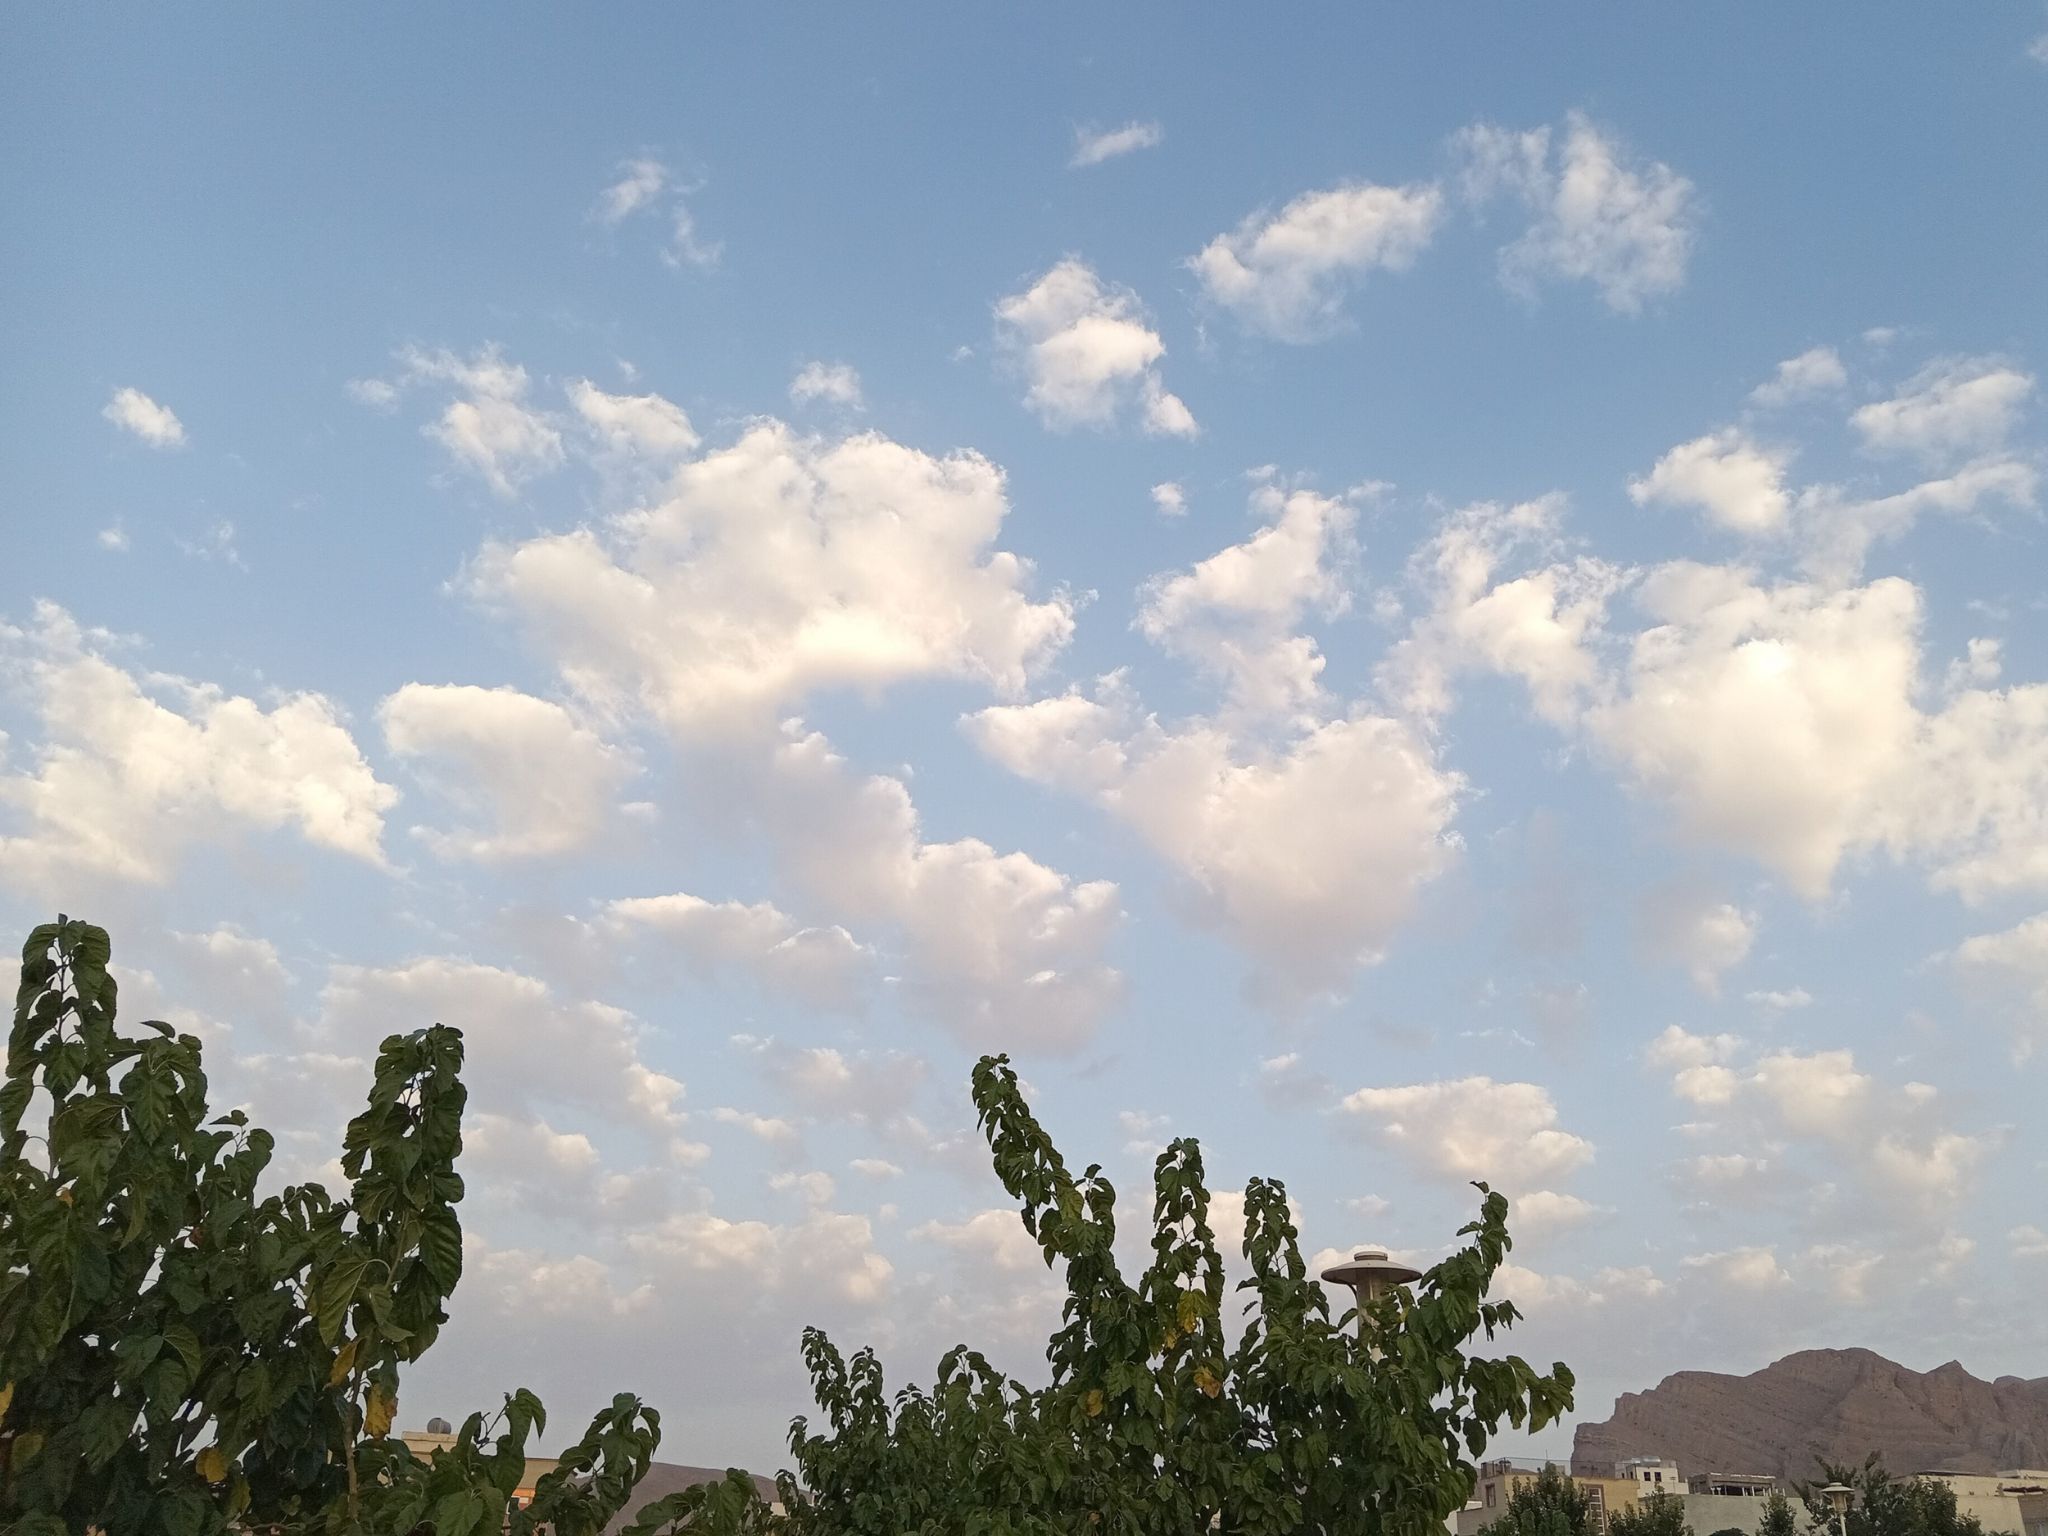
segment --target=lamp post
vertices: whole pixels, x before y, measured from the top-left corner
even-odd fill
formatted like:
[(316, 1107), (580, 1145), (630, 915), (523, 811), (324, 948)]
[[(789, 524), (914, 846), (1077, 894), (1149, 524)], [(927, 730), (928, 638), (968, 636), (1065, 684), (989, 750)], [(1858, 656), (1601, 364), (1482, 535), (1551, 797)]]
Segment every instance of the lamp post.
[(1839, 1536), (1848, 1536), (1847, 1514), (1854, 1495), (1854, 1488), (1836, 1480), (1818, 1491), (1827, 1501), (1836, 1517), (1839, 1529)]
[(1374, 1358), (1380, 1357), (1377, 1348), (1371, 1345), (1367, 1335), (1367, 1310), (1371, 1304), (1397, 1286), (1409, 1284), (1421, 1277), (1421, 1271), (1391, 1260), (1385, 1248), (1361, 1247), (1354, 1250), (1352, 1258), (1326, 1268), (1320, 1275), (1323, 1281), (1350, 1286), (1356, 1298), (1358, 1317), (1357, 1325), (1361, 1340), (1366, 1340)]

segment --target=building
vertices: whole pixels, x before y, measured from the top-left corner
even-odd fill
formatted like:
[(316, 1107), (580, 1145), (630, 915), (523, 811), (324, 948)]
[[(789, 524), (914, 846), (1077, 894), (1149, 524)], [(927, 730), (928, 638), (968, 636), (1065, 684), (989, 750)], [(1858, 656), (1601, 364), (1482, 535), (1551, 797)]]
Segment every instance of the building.
[(1566, 1463), (1518, 1458), (1502, 1458), (1481, 1463), (1473, 1499), (1456, 1516), (1456, 1536), (1474, 1536), (1504, 1517), (1516, 1490), (1534, 1483), (1546, 1468), (1553, 1468), (1591, 1496), (1595, 1529), (1604, 1533), (1608, 1518), (1617, 1511), (1637, 1506), (1641, 1484), (1632, 1476), (1572, 1476)]
[(1687, 1480), (1686, 1489), (1690, 1494), (1756, 1498), (1764, 1498), (1777, 1488), (1778, 1480), (1774, 1475), (1733, 1473), (1706, 1473), (1691, 1475)]
[(1958, 1514), (1977, 1517), (1986, 1533), (2012, 1533), (2016, 1536), (2048, 1536), (2042, 1525), (2048, 1518), (2048, 1508), (2041, 1507), (2048, 1498), (2048, 1470), (2019, 1469), (1990, 1475), (1937, 1469), (1920, 1474), (1922, 1480), (1944, 1482), (1955, 1492)]
[(1668, 1458), (1643, 1456), (1626, 1459), (1615, 1466), (1616, 1478), (1631, 1478), (1637, 1482), (1639, 1498), (1661, 1493), (1679, 1494), (1687, 1491), (1676, 1462)]

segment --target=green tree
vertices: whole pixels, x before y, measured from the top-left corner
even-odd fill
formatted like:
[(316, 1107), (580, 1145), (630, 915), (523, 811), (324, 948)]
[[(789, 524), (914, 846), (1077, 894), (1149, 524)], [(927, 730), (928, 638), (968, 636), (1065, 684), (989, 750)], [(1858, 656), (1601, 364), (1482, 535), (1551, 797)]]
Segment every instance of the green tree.
[(1860, 1467), (1820, 1462), (1820, 1477), (1800, 1488), (1809, 1516), (1809, 1530), (1820, 1536), (1836, 1536), (1844, 1527), (1819, 1491), (1824, 1484), (1843, 1483), (1855, 1490), (1846, 1518), (1846, 1536), (1985, 1536), (1979, 1518), (1959, 1512), (1953, 1488), (1942, 1481), (1916, 1478), (1896, 1479), (1884, 1468), (1880, 1454), (1872, 1452)]
[(1595, 1497), (1552, 1464), (1546, 1464), (1535, 1478), (1515, 1486), (1502, 1519), (1488, 1530), (1501, 1536), (1597, 1536), (1599, 1523)]
[(1774, 1488), (1767, 1495), (1756, 1536), (1798, 1536), (1797, 1516), (1792, 1503), (1782, 1491)]
[(1608, 1523), (1610, 1536), (1689, 1536), (1683, 1500), (1674, 1494), (1659, 1492), (1639, 1501), (1634, 1508), (1624, 1507), (1614, 1512)]
[(34, 931), (25, 945), (0, 1107), (0, 1527), (28, 1536), (81, 1531), (207, 1536), (234, 1528), (296, 1533), (527, 1532), (543, 1522), (562, 1536), (590, 1536), (626, 1503), (658, 1440), (658, 1417), (630, 1396), (618, 1397), (522, 1512), (506, 1506), (524, 1474), (526, 1436), (545, 1425), (541, 1403), (522, 1390), (490, 1421), (473, 1414), (453, 1449), (426, 1465), (390, 1436), (400, 1370), (433, 1343), (460, 1272), (461, 1033), (441, 1024), (384, 1040), (365, 1109), (348, 1124), (341, 1163), (352, 1184), (344, 1201), (311, 1184), (260, 1192), (274, 1142), (238, 1112), (209, 1120), (200, 1042), (153, 1022), (137, 1037), (119, 1032), (107, 932), (63, 917)]
[(822, 1423), (793, 1423), (790, 1443), (800, 1478), (782, 1484), (787, 1517), (772, 1521), (739, 1483), (679, 1494), (643, 1512), (638, 1532), (780, 1530), (796, 1536), (880, 1536), (972, 1532), (996, 1536), (1182, 1536), (1210, 1528), (1246, 1536), (1436, 1536), (1476, 1483), (1474, 1462), (1503, 1421), (1539, 1429), (1571, 1405), (1572, 1376), (1561, 1364), (1541, 1375), (1519, 1358), (1476, 1359), (1466, 1346), (1517, 1321), (1512, 1303), (1485, 1299), (1509, 1247), (1506, 1199), (1481, 1186), (1480, 1216), (1459, 1234), (1470, 1240), (1408, 1290), (1381, 1297), (1353, 1332), (1353, 1312), (1332, 1318), (1322, 1285), (1306, 1271), (1282, 1185), (1256, 1178), (1245, 1189), (1246, 1325), (1233, 1341), (1198, 1144), (1176, 1140), (1155, 1164), (1149, 1263), (1133, 1282), (1115, 1255), (1115, 1190), (1096, 1165), (1075, 1176), (1027, 1106), (1006, 1057), (984, 1057), (973, 1075), (973, 1097), (996, 1171), (1049, 1265), (1065, 1268), (1064, 1324), (1049, 1342), (1050, 1383), (1036, 1390), (1009, 1379), (964, 1346), (943, 1357), (934, 1387), (889, 1393), (871, 1349), (846, 1358), (818, 1330), (802, 1341)]

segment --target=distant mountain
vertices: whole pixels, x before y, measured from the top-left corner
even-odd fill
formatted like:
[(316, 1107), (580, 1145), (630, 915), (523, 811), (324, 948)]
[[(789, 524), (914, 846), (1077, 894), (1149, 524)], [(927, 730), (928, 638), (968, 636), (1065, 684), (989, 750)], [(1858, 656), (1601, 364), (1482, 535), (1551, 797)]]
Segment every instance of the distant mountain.
[(1816, 1470), (1816, 1459), (1858, 1463), (1872, 1450), (1882, 1453), (1886, 1466), (1900, 1475), (1938, 1469), (1979, 1472), (2048, 1467), (2048, 1377), (2032, 1380), (2007, 1375), (1985, 1383), (1953, 1361), (1926, 1373), (1915, 1372), (1866, 1349), (1801, 1351), (1745, 1377), (1693, 1371), (1675, 1373), (1650, 1391), (1621, 1395), (1609, 1421), (1577, 1427), (1572, 1460), (1575, 1471), (1609, 1473), (1612, 1463), (1636, 1455), (1663, 1455), (1676, 1460), (1683, 1476), (1697, 1472), (1758, 1473), (1804, 1479)]

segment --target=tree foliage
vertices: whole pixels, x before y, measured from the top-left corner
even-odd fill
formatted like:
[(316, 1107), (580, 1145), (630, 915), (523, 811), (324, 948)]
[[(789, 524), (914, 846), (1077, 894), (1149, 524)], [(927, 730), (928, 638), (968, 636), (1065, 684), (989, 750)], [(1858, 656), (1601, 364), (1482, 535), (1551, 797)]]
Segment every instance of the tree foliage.
[(1553, 1465), (1545, 1465), (1536, 1476), (1515, 1486), (1501, 1520), (1488, 1530), (1502, 1536), (1598, 1536), (1599, 1522), (1595, 1496)]
[(1459, 1234), (1470, 1240), (1408, 1291), (1396, 1290), (1371, 1306), (1357, 1335), (1352, 1311), (1332, 1318), (1322, 1285), (1306, 1270), (1282, 1185), (1254, 1178), (1244, 1192), (1245, 1326), (1234, 1338), (1199, 1146), (1185, 1138), (1170, 1145), (1155, 1164), (1149, 1261), (1133, 1281), (1116, 1255), (1116, 1192), (1097, 1165), (1075, 1176), (1029, 1109), (1006, 1057), (983, 1058), (973, 1076), (973, 1099), (999, 1176), (1048, 1264), (1065, 1268), (1063, 1325), (1048, 1342), (1049, 1384), (1035, 1389), (1008, 1378), (964, 1346), (943, 1357), (933, 1387), (888, 1391), (871, 1349), (846, 1357), (817, 1329), (802, 1342), (822, 1422), (797, 1419), (789, 1441), (801, 1480), (784, 1482), (785, 1518), (772, 1522), (736, 1488), (718, 1513), (696, 1489), (646, 1513), (648, 1530), (780, 1529), (794, 1536), (888, 1536), (966, 1532), (979, 1536), (1180, 1536), (1209, 1529), (1252, 1536), (1434, 1536), (1471, 1494), (1477, 1459), (1502, 1422), (1539, 1429), (1571, 1405), (1572, 1376), (1561, 1364), (1541, 1375), (1519, 1358), (1475, 1359), (1465, 1349), (1518, 1319), (1512, 1303), (1486, 1297), (1509, 1247), (1506, 1200), (1482, 1186), (1480, 1216)]
[(84, 1530), (202, 1536), (237, 1528), (297, 1533), (526, 1532), (543, 1523), (563, 1536), (597, 1532), (625, 1501), (658, 1440), (658, 1417), (629, 1395), (616, 1399), (523, 1511), (507, 1508), (525, 1473), (525, 1440), (545, 1419), (532, 1393), (515, 1392), (490, 1424), (473, 1415), (452, 1450), (424, 1464), (391, 1435), (400, 1370), (433, 1343), (463, 1264), (459, 1221), (463, 1046), (459, 1031), (440, 1024), (384, 1040), (365, 1109), (349, 1123), (342, 1152), (348, 1199), (309, 1183), (261, 1193), (274, 1139), (237, 1112), (210, 1119), (199, 1041), (155, 1022), (133, 1037), (116, 1028), (117, 989), (105, 930), (63, 918), (35, 929), (25, 945), (0, 1110), (0, 1526), (29, 1535)]
[[(262, 1192), (273, 1140), (238, 1113), (210, 1119), (199, 1042), (156, 1023), (134, 1038), (118, 1031), (106, 932), (65, 918), (29, 937), (0, 1101), (0, 1527), (11, 1531), (329, 1536), (467, 1536), (494, 1531), (592, 1536), (629, 1503), (660, 1439), (656, 1412), (621, 1394), (518, 1508), (529, 1438), (545, 1428), (543, 1405), (523, 1389), (465, 1421), (452, 1446), (422, 1462), (391, 1434), (401, 1370), (434, 1342), (461, 1271), (462, 1034), (440, 1024), (384, 1041), (367, 1101), (343, 1141), (346, 1199), (309, 1184)], [(1234, 1327), (1198, 1144), (1176, 1140), (1155, 1164), (1149, 1256), (1132, 1279), (1116, 1254), (1116, 1192), (1098, 1165), (1074, 1175), (1030, 1110), (1006, 1057), (978, 1064), (972, 1094), (997, 1174), (1068, 1293), (1043, 1388), (1015, 1382), (965, 1346), (943, 1357), (933, 1387), (888, 1391), (871, 1349), (846, 1357), (817, 1329), (801, 1340), (819, 1415), (794, 1421), (778, 1510), (740, 1472), (641, 1508), (630, 1531), (815, 1536), (1170, 1536), (1215, 1529), (1244, 1536), (1433, 1536), (1472, 1492), (1476, 1461), (1503, 1422), (1538, 1430), (1571, 1406), (1571, 1373), (1467, 1352), (1519, 1319), (1512, 1303), (1487, 1297), (1509, 1247), (1506, 1199), (1486, 1188), (1463, 1244), (1414, 1286), (1337, 1316), (1304, 1264), (1283, 1186), (1254, 1178), (1244, 1194), (1242, 1321)], [(1582, 1520), (1525, 1536), (1584, 1536)]]
[[(1808, 1529), (1817, 1536), (1985, 1536), (1980, 1519), (1959, 1512), (1954, 1489), (1937, 1479), (1895, 1478), (1885, 1469), (1880, 1454), (1872, 1452), (1859, 1467), (1821, 1461), (1818, 1479), (1799, 1487), (1808, 1513)], [(1831, 1510), (1820, 1488), (1833, 1483), (1847, 1484), (1854, 1492), (1845, 1522)]]
[(1608, 1522), (1609, 1536), (1688, 1536), (1689, 1527), (1686, 1520), (1683, 1500), (1674, 1493), (1659, 1492), (1642, 1499), (1632, 1508), (1625, 1507), (1614, 1511)]
[(1793, 1503), (1781, 1490), (1774, 1488), (1766, 1495), (1756, 1536), (1798, 1536), (1798, 1518)]

